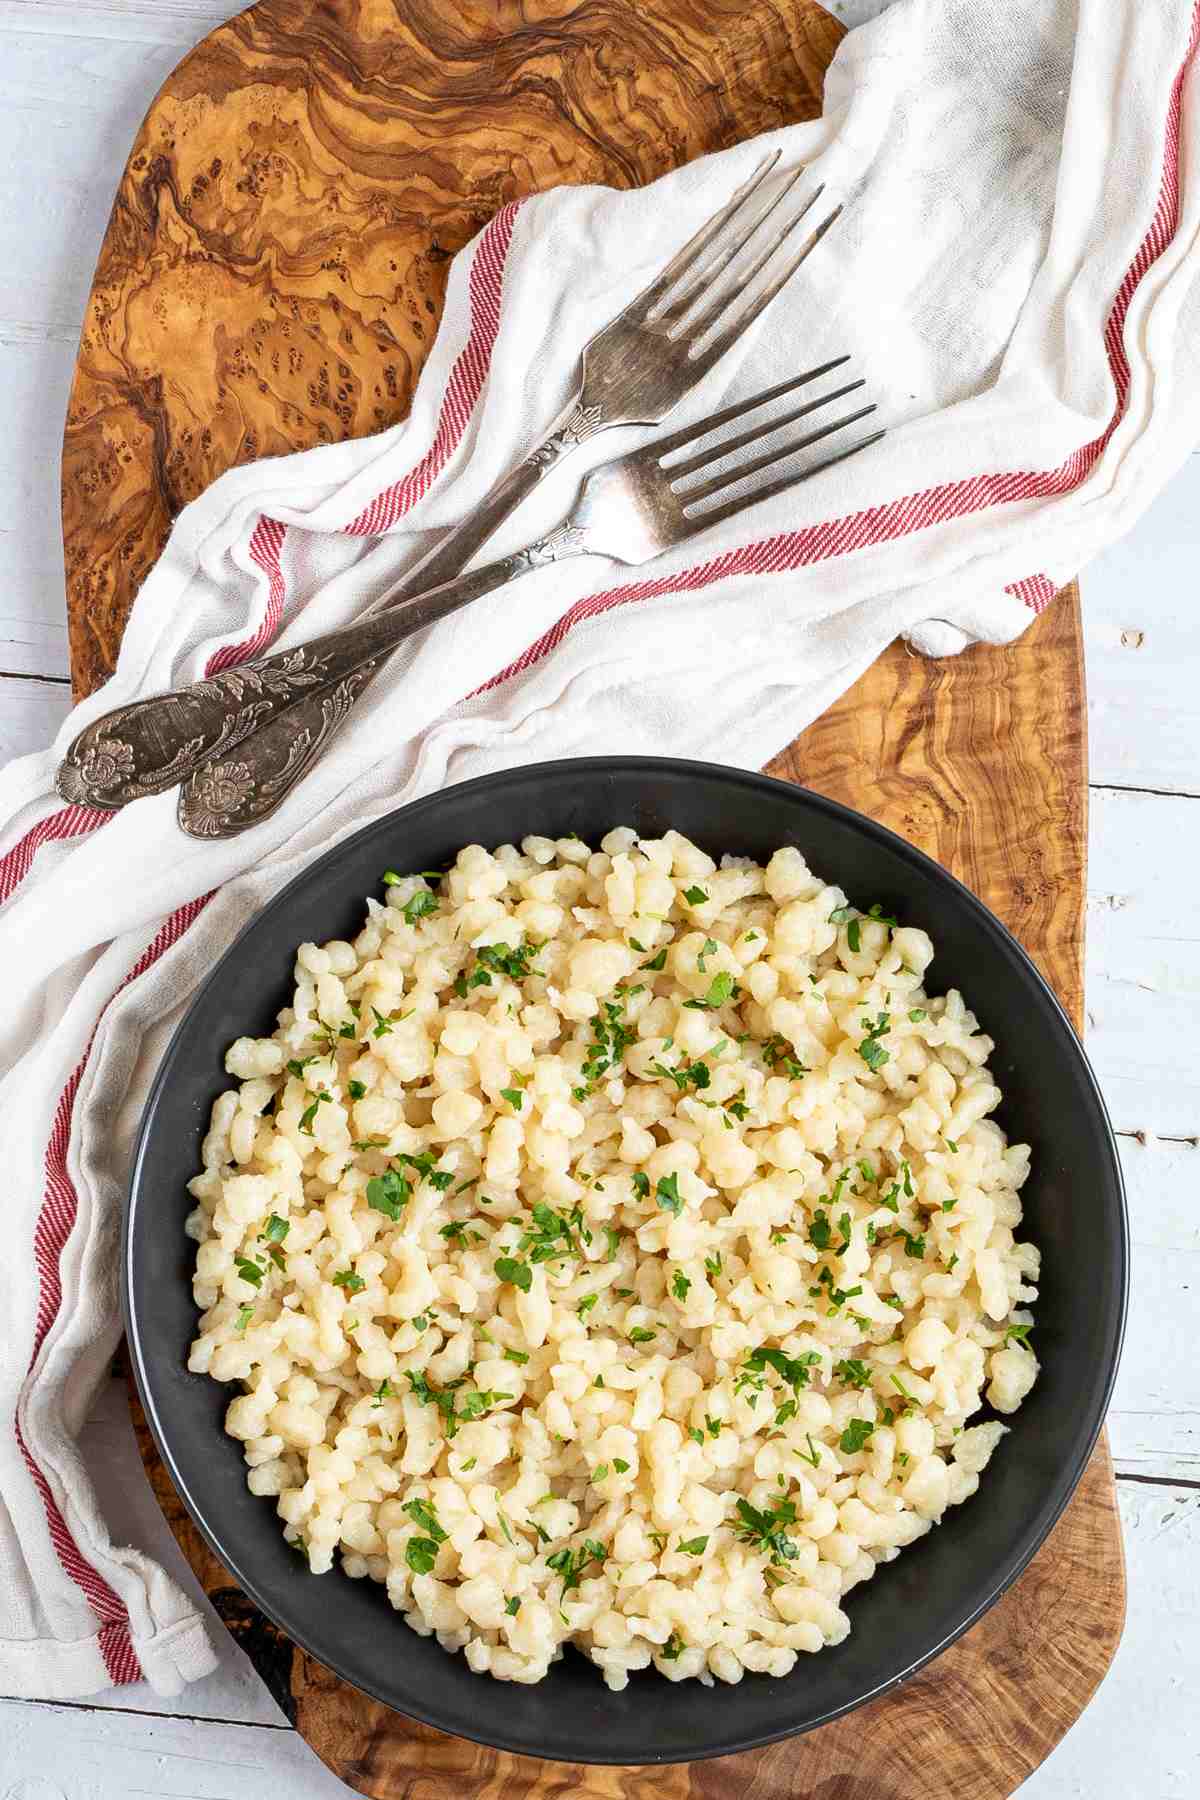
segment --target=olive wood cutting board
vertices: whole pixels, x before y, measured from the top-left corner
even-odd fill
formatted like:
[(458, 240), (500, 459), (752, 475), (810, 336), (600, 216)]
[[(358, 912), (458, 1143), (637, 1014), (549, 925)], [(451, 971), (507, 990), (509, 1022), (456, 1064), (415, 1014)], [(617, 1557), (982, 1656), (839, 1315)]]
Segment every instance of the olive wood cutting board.
[[(63, 446), (63, 509), (73, 681), (85, 694), (110, 674), (131, 602), (180, 508), (230, 465), (377, 430), (402, 418), (437, 326), (449, 259), (505, 201), (564, 182), (644, 183), (684, 160), (819, 111), (822, 77), (843, 30), (814, 0), (262, 0), (209, 35), (169, 78), (139, 132), (115, 200), (84, 323)], [(752, 1754), (662, 1769), (575, 1768), (501, 1754), (418, 1726), (350, 1688), (265, 1622), (201, 1541), (159, 1463), (133, 1400), (146, 1470), (183, 1550), (219, 1613), (310, 1746), (351, 1788), (380, 1800), (508, 1795), (541, 1800), (568, 1788), (593, 1800), (726, 1800), (752, 1789), (767, 1800), (927, 1800), (1004, 1800), (1042, 1760), (1081, 1713), (1110, 1663), (1123, 1628), (1124, 1570), (1111, 1464), (1103, 1439), (1066, 1514), (1020, 1581), (964, 1638), (901, 1688), (815, 1733)], [(1086, 808), (1083, 676), (1077, 592), (1067, 589), (1013, 649), (975, 648), (955, 660), (928, 662), (896, 645), (769, 768), (873, 815), (942, 861), (1006, 920), (1080, 1020)]]

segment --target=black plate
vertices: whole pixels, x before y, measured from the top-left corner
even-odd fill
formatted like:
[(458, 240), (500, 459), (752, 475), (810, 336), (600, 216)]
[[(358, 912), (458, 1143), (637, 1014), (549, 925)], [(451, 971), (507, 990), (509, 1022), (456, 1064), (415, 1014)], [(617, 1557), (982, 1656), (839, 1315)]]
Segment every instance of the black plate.
[[(627, 757), (541, 764), (455, 786), (366, 828), (320, 859), (262, 910), (214, 969), (173, 1038), (146, 1105), (133, 1171), (124, 1256), (126, 1321), (145, 1412), (172, 1479), (200, 1529), (237, 1581), (284, 1631), (347, 1680), (398, 1710), (439, 1729), (519, 1753), (576, 1762), (632, 1764), (693, 1760), (751, 1748), (821, 1724), (900, 1682), (962, 1633), (1020, 1574), (1064, 1508), (1087, 1462), (1109, 1401), (1121, 1343), (1127, 1295), (1127, 1218), (1116, 1147), (1094, 1076), (1062, 1008), (1015, 940), (969, 892), (931, 860), (868, 819), (792, 785), (708, 764)], [(537, 1687), (495, 1683), (409, 1630), (374, 1582), (308, 1575), (285, 1544), (273, 1504), (248, 1493), (240, 1448), (221, 1428), (231, 1391), (184, 1368), (196, 1318), (189, 1286), (194, 1247), (183, 1235), (187, 1192), (230, 1040), (243, 1033), (268, 1034), (291, 995), (294, 950), (302, 941), (354, 936), (383, 870), (441, 867), (464, 845), (577, 832), (591, 842), (618, 823), (654, 836), (673, 826), (713, 853), (746, 853), (764, 861), (780, 844), (797, 844), (820, 875), (930, 931), (937, 949), (930, 991), (960, 986), (998, 1046), (990, 1064), (1006, 1098), (998, 1120), (1011, 1136), (1033, 1144), (1033, 1173), (1023, 1193), (1027, 1231), (1045, 1257), (1035, 1336), (1043, 1373), (989, 1467), (979, 1494), (847, 1599), (854, 1631), (842, 1645), (801, 1659), (786, 1680), (747, 1675), (735, 1688), (670, 1683), (649, 1670), (613, 1695), (590, 1663), (570, 1652)]]

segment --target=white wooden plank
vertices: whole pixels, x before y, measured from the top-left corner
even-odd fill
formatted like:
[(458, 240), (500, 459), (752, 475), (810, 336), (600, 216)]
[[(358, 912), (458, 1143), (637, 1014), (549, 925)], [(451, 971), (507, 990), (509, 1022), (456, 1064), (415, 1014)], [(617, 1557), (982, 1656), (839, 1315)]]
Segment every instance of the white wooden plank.
[(66, 38), (90, 37), (147, 43), (177, 43), (186, 48), (244, 7), (221, 0), (77, 0), (0, 0), (0, 30)]
[[(224, 0), (106, 0), (79, 7), (65, 0), (6, 0), (0, 7), (0, 389), (6, 396), (6, 430), (0, 438), (0, 533), (8, 578), (0, 605), (0, 672), (64, 676), (68, 673), (58, 482), (62, 429), (82, 314), (114, 191), (132, 139), (157, 88), (188, 47), (239, 7)], [(29, 205), (28, 171), (38, 169), (38, 205)], [(6, 756), (29, 746), (25, 740), (3, 743)]]
[[(153, 42), (69, 36), (0, 26), (0, 284), (0, 318), (11, 330), (45, 331), (72, 351), (115, 189), (135, 133), (155, 92), (195, 36), (191, 25)], [(38, 170), (37, 205), (30, 205), (29, 170)]]
[(0, 1701), (0, 1779), (5, 1779), (4, 1800), (262, 1800), (269, 1794), (285, 1794), (288, 1800), (346, 1800), (347, 1789), (319, 1761), (294, 1730), (137, 1715), (82, 1706)]
[(1042, 1766), (1018, 1791), (1024, 1800), (1193, 1800), (1200, 1786), (1200, 1713), (1194, 1698), (1200, 1687), (1200, 1491), (1120, 1484), (1119, 1495), (1126, 1554), (1129, 1604), (1124, 1636), (1110, 1672), (1082, 1718)]
[(1132, 532), (1082, 572), (1081, 585), (1088, 686), (1090, 779), (1092, 783), (1200, 793), (1200, 686), (1196, 679), (1195, 615), (1200, 541), (1200, 454), (1192, 456)]
[[(189, 46), (238, 6), (219, 0), (156, 0), (128, 7), (124, 0), (75, 7), (64, 0), (5, 0), (0, 7), (0, 390), (5, 394), (5, 431), (0, 437), (0, 537), (8, 580), (0, 607), (0, 671), (63, 676), (68, 668), (59, 505), (61, 436), (82, 315), (113, 195), (133, 137), (155, 91)], [(37, 204), (30, 205), (29, 170), (38, 170)]]
[[(65, 678), (69, 671), (61, 529), (58, 506), (62, 430), (74, 360), (74, 345), (44, 340), (19, 346), (4, 341), (0, 328), (0, 384), (6, 400), (6, 429), (0, 435), (0, 543), (4, 550), (7, 578), (0, 602), (0, 671)], [(20, 697), (8, 694), (5, 707), (21, 706)], [(7, 737), (10, 720), (0, 721), (0, 733)]]
[[(62, 429), (74, 362), (74, 345), (45, 341), (18, 346), (5, 342), (0, 329), (0, 389), (5, 395), (6, 429), (0, 433), (0, 540), (5, 560), (6, 580), (0, 602), (0, 672), (65, 677), (69, 672), (59, 492)], [(3, 133), (0, 129), (0, 159), (3, 154)]]
[(70, 693), (66, 686), (44, 681), (0, 678), (0, 764), (43, 747), (50, 742), (70, 707)]
[(1200, 800), (1102, 789), (1092, 791), (1087, 926), (1087, 1044), (1118, 1130), (1193, 1139), (1200, 1131), (1200, 1060), (1194, 1052), (1197, 997), (1200, 993), (1200, 913), (1196, 905)]
[[(69, 657), (61, 567), (52, 567), (31, 573), (24, 581), (13, 583), (13, 591), (0, 594), (0, 676), (31, 675), (66, 681), (69, 675)], [(14, 551), (14, 561), (21, 560)]]
[(1200, 1218), (1195, 1199), (1200, 1171), (1200, 1148), (1149, 1139), (1146, 1144), (1123, 1137), (1120, 1143), (1131, 1217), (1132, 1267), (1131, 1301), (1124, 1352), (1109, 1420), (1110, 1442), (1117, 1471), (1137, 1476), (1200, 1481), (1200, 1361), (1195, 1354), (1197, 1302), (1200, 1298)]

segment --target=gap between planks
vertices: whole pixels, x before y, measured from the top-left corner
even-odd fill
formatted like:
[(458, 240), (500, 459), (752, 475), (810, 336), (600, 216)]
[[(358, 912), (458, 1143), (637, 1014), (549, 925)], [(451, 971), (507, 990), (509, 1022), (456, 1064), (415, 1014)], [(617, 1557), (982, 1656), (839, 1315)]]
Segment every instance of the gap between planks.
[(52, 686), (59, 686), (69, 691), (71, 685), (70, 677), (43, 673), (30, 673), (14, 670), (0, 669), (0, 680), (30, 681)]

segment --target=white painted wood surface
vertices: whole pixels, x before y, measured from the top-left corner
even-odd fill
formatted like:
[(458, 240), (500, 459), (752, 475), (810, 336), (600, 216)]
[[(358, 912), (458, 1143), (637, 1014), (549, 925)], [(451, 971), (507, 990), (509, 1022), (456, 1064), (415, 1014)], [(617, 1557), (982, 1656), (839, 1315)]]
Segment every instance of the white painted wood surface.
[[(1088, 1044), (1120, 1134), (1133, 1223), (1134, 1285), (1127, 1347), (1110, 1420), (1129, 1570), (1129, 1620), (1117, 1662), (1089, 1711), (1021, 1794), (1033, 1800), (1194, 1800), (1200, 1781), (1200, 1363), (1195, 1348), (1200, 1282), (1200, 1069), (1194, 1024), (1200, 992), (1200, 692), (1194, 599), (1200, 540), (1200, 455), (1192, 459), (1128, 538), (1084, 574), (1090, 729), (1091, 807), (1087, 983)], [(69, 708), (57, 489), (61, 428), (82, 309), (113, 192), (132, 134), (159, 83), (195, 40), (238, 7), (215, 0), (0, 0), (0, 391), (6, 399), (0, 442), (0, 541), (8, 574), (0, 604), (0, 762), (46, 745)], [(275, 1788), (294, 1800), (333, 1800), (346, 1793), (291, 1731), (240, 1651), (214, 1620), (220, 1669), (170, 1703), (137, 1686), (73, 1707), (0, 1699), (0, 1800), (256, 1799)], [(121, 1387), (102, 1391), (87, 1433), (117, 1535), (159, 1556), (195, 1592), (195, 1585), (140, 1474)], [(888, 0), (829, 0), (849, 24), (879, 12)], [(30, 168), (39, 172), (36, 205), (28, 190)]]

